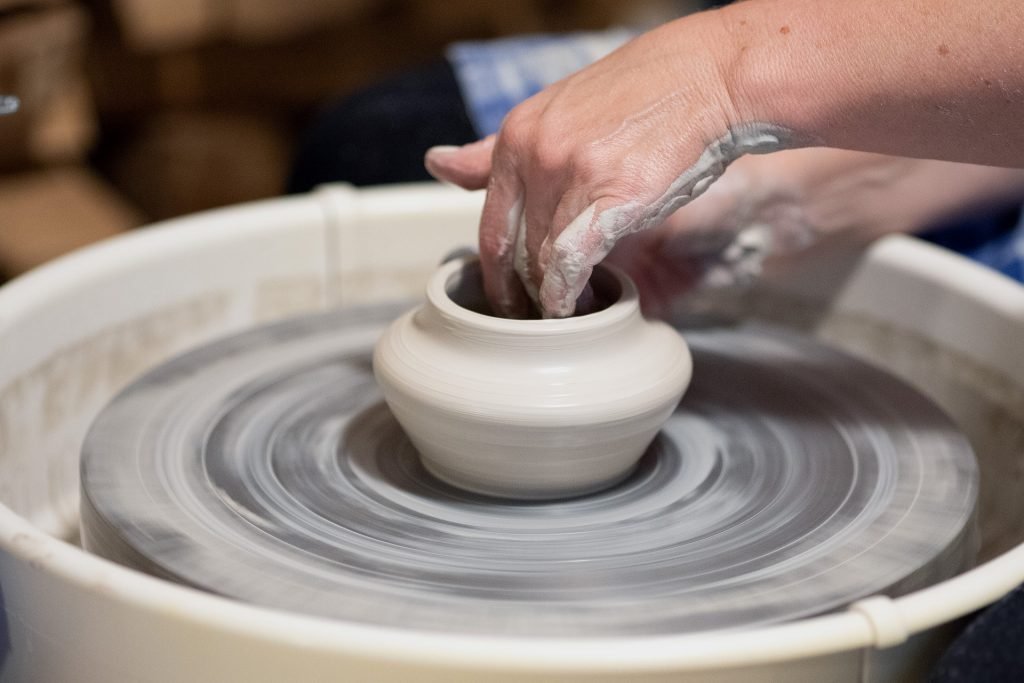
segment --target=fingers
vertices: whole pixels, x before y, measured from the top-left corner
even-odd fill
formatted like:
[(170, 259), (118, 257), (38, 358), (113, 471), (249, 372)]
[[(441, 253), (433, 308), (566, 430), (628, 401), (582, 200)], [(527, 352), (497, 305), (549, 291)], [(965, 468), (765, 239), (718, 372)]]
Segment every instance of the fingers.
[(530, 266), (531, 261), (527, 238), (528, 231), (526, 218), (527, 212), (525, 208), (519, 212), (519, 223), (516, 236), (513, 263), (514, 270), (525, 292), (534, 303), (538, 303), (539, 291), (539, 279), (535, 280), (531, 277)]
[(499, 163), (490, 180), (480, 222), (479, 243), (485, 293), (495, 313), (501, 316), (515, 318), (525, 318), (530, 312), (529, 301), (515, 270), (515, 261), (519, 235), (522, 231), (524, 202), (523, 187), (516, 174), (507, 163)]
[[(642, 226), (645, 215), (644, 207), (640, 203), (611, 198), (602, 198), (587, 206), (560, 231), (556, 227), (541, 250), (543, 274), (539, 296), (542, 311), (545, 317), (567, 317), (574, 314), (576, 303), (588, 282), (594, 266), (607, 255), (618, 240)], [(560, 206), (555, 216), (565, 216), (566, 209)]]
[(524, 204), (523, 189), (511, 163), (499, 162), (495, 173), (494, 150), (496, 138), (493, 134), (477, 142), (462, 147), (446, 146), (433, 147), (426, 153), (425, 164), (428, 171), (437, 179), (453, 183), (469, 190), (488, 188), (480, 223), (479, 242), (485, 292), (496, 314), (506, 317), (521, 318), (529, 315), (530, 305), (522, 285), (516, 276), (515, 263), (517, 252), (523, 253), (526, 247), (517, 237), (521, 234), (525, 235), (523, 208)]
[(552, 225), (552, 217), (559, 199), (554, 188), (556, 184), (549, 181), (545, 183), (535, 183), (525, 194), (520, 230), (517, 236), (516, 252), (514, 262), (515, 271), (535, 306), (540, 307), (539, 290), (543, 276), (543, 269), (541, 261), (541, 252)]
[(439, 180), (453, 183), (468, 190), (474, 190), (486, 187), (492, 168), (492, 156), (496, 136), (491, 135), (476, 142), (461, 147), (455, 146), (435, 146), (427, 151), (424, 161), (426, 168), (430, 174)]

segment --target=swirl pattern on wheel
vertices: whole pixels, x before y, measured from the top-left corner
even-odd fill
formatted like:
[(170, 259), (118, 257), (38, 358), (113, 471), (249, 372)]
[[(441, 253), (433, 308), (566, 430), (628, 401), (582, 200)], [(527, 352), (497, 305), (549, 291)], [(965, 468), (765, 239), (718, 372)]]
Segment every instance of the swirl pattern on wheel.
[(976, 466), (968, 442), (938, 409), (909, 386), (864, 363), (792, 333), (750, 327), (686, 331), (694, 356), (694, 384), (633, 473), (611, 489), (573, 499), (537, 503), (492, 499), (452, 488), (429, 475), (378, 394), (370, 366), (373, 343), (398, 309), (383, 307), (300, 318), (221, 340), (160, 365), (122, 392), (98, 417), (84, 444), (82, 474), (83, 540), (91, 551), (162, 577), (256, 604), (364, 623), (430, 631), (529, 636), (599, 636), (664, 634), (765, 624), (828, 611), (875, 593), (899, 594), (950, 576), (970, 565), (975, 549)]

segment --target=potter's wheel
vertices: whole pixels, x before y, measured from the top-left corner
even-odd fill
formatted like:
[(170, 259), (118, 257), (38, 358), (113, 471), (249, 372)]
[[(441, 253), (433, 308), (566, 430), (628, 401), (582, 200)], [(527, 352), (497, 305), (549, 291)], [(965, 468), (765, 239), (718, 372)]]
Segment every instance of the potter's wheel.
[(769, 623), (827, 611), (875, 593), (900, 594), (951, 576), (970, 564), (976, 545), (973, 520), (977, 489), (976, 467), (967, 441), (931, 402), (891, 376), (800, 336), (750, 328), (689, 331), (695, 371), (692, 387), (632, 476), (609, 490), (571, 500), (529, 503), (484, 498), (449, 487), (428, 475), (378, 394), (369, 363), (374, 342), (399, 309), (379, 308), (304, 318), (238, 335), (181, 356), (145, 375), (104, 409), (87, 438), (83, 456), (83, 540), (90, 550), (158, 575), (253, 603), (372, 624), (430, 631), (538, 636), (666, 634)]

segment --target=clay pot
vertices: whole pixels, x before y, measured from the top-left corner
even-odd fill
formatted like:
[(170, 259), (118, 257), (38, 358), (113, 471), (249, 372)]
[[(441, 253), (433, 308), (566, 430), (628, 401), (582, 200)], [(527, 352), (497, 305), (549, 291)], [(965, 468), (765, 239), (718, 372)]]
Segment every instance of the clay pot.
[(425, 304), (395, 320), (375, 348), (374, 371), (387, 403), (420, 454), (424, 466), (437, 477), (459, 487), (501, 497), (540, 499), (579, 495), (606, 487), (626, 477), (679, 401), (691, 378), (692, 362), (687, 345), (674, 328), (641, 317), (635, 285), (620, 271), (603, 265), (596, 268), (591, 281), (599, 307), (595, 313), (565, 319), (512, 320), (491, 315), (483, 294), (479, 262), (463, 259), (444, 264), (429, 280)]

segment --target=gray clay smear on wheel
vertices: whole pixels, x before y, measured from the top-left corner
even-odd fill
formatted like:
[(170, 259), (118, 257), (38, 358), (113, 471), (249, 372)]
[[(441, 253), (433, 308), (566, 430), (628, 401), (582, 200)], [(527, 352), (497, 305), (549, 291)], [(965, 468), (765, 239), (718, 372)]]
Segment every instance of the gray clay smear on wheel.
[(973, 521), (978, 472), (968, 443), (943, 414), (913, 389), (880, 371), (801, 336), (749, 327), (686, 332), (694, 354), (695, 381), (631, 477), (610, 490), (572, 500), (528, 503), (485, 498), (449, 487), (428, 475), (376, 389), (370, 365), (372, 345), (398, 311), (390, 307), (301, 318), (226, 339), (170, 361), (130, 386), (103, 411), (87, 438), (83, 456), (83, 536), (88, 549), (155, 574), (248, 602), (357, 622), (439, 632), (580, 636), (667, 634), (770, 623), (823, 612), (879, 592), (899, 594), (948, 577), (969, 565), (976, 546)]

